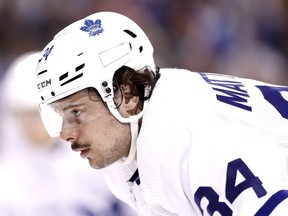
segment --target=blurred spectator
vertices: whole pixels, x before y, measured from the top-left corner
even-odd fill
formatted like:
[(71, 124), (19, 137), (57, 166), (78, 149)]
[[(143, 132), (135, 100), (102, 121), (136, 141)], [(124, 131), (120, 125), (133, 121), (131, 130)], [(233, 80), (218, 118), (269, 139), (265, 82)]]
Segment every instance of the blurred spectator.
[[(5, 68), (12, 59), (19, 54), (32, 49), (39, 49), (46, 45), (58, 31), (67, 25), (89, 14), (104, 10), (119, 12), (136, 21), (147, 33), (155, 48), (155, 56), (157, 64), (162, 67), (179, 67), (197, 71), (221, 72), (229, 75), (230, 71), (222, 71), (227, 68), (240, 66), (232, 64), (240, 57), (242, 63), (246, 56), (258, 55), (258, 51), (264, 50), (266, 58), (281, 59), (281, 70), (284, 76), (288, 76), (287, 68), (288, 56), (288, 8), (286, 0), (194, 0), (124, 0), (120, 2), (116, 0), (84, 0), (80, 2), (75, 0), (64, 1), (50, 0), (14, 0), (8, 1), (0, 0), (0, 77), (5, 72)], [(240, 76), (244, 73), (251, 77), (265, 80), (270, 77), (277, 76), (278, 72), (272, 70), (268, 71), (269, 76), (262, 76), (261, 69), (253, 66), (253, 70), (247, 66), (248, 71), (241, 71)], [(237, 74), (240, 70), (232, 72)], [(251, 60), (246, 57), (247, 62)], [(247, 68), (242, 66), (242, 70)]]
[(70, 153), (70, 146), (56, 138), (52, 139), (48, 136), (40, 118), (36, 101), (36, 90), (34, 83), (33, 71), (37, 64), (39, 52), (35, 51), (23, 54), (15, 59), (10, 66), (1, 84), (1, 99), (4, 103), (2, 124), (0, 130), (0, 216), (50, 216), (108, 216), (117, 215), (130, 216), (135, 215), (133, 210), (125, 204), (115, 198), (109, 190), (101, 174), (88, 166), (85, 161), (78, 156)]

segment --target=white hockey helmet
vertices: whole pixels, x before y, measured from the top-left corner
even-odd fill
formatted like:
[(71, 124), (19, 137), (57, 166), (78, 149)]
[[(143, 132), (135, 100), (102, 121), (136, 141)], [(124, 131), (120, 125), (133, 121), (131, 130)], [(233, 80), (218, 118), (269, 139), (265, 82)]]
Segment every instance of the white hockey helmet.
[(59, 122), (55, 125), (56, 120), (51, 117), (51, 110), (47, 109), (47, 105), (72, 94), (89, 87), (94, 87), (99, 93), (111, 112), (120, 122), (127, 123), (131, 122), (130, 118), (123, 118), (117, 110), (113, 100), (114, 95), (112, 79), (116, 70), (123, 66), (138, 70), (146, 66), (154, 69), (155, 65), (153, 55), (153, 48), (147, 36), (135, 22), (123, 15), (112, 12), (98, 12), (71, 24), (55, 35), (54, 39), (45, 47), (43, 51), (37, 67), (37, 76), (36, 81), (38, 92), (42, 102), (40, 104), (40, 112), (44, 125), (51, 136), (56, 136), (60, 133)]
[(33, 84), (34, 82), (37, 63), (41, 53), (40, 51), (30, 51), (25, 53), (24, 53), (17, 57), (10, 65), (7, 70), (3, 80), (1, 88), (4, 102), (6, 107), (10, 110), (20, 112), (33, 111), (37, 111), (38, 105), (39, 102), (37, 92)]

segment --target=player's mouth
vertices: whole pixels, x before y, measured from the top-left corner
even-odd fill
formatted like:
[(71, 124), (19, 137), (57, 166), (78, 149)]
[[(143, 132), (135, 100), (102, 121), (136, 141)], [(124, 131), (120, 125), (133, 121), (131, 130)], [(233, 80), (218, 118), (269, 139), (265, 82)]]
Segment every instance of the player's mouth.
[(80, 156), (83, 158), (87, 158), (89, 154), (91, 149), (89, 148), (87, 149), (81, 150)]
[(78, 152), (80, 152), (80, 156), (83, 158), (87, 158), (90, 152), (91, 148), (86, 146), (87, 147), (82, 146), (82, 148), (79, 144), (79, 146), (74, 145), (74, 146), (72, 145), (71, 147), (73, 151)]
[(88, 144), (82, 145), (76, 142), (71, 144), (71, 149), (75, 151), (76, 152), (80, 152), (80, 156), (83, 158), (87, 158), (90, 152), (91, 148), (92, 147)]

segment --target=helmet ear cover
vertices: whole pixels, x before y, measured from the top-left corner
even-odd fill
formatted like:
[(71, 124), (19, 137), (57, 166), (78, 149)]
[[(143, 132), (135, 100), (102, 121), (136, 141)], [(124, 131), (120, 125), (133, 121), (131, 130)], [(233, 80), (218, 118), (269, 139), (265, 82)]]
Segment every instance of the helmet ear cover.
[[(156, 83), (160, 76), (159, 69), (156, 72), (156, 76), (154, 71), (153, 71), (148, 67), (143, 68), (141, 71), (136, 71), (133, 69), (126, 66), (123, 66), (116, 71), (113, 77), (113, 96), (114, 96), (113, 100), (115, 105), (115, 109), (119, 108), (119, 107), (124, 100), (124, 98), (130, 98), (133, 96), (139, 96), (139, 102), (138, 107), (141, 111), (143, 108), (144, 102), (148, 100), (151, 96), (151, 95)], [(107, 105), (103, 99), (98, 91), (94, 87), (89, 87), (88, 92), (90, 99), (95, 101), (101, 99), (105, 106), (107, 107)], [(128, 84), (131, 90), (127, 93), (124, 89)], [(116, 101), (115, 98), (116, 95), (119, 95), (120, 99)], [(96, 93), (96, 99), (94, 98)]]

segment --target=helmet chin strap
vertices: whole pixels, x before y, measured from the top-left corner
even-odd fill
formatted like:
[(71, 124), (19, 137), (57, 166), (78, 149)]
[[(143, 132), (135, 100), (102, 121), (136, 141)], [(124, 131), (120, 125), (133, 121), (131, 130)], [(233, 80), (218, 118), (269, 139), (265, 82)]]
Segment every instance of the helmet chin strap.
[(141, 119), (143, 115), (143, 111), (142, 111), (136, 115), (130, 116), (129, 118), (125, 118), (121, 116), (121, 115), (115, 107), (113, 100), (111, 100), (106, 102), (110, 111), (114, 116), (116, 119), (123, 123), (130, 123), (131, 137), (131, 141), (130, 150), (128, 155), (126, 158), (122, 158), (117, 161), (123, 164), (130, 164), (135, 158), (137, 149), (136, 145), (136, 141), (139, 133), (138, 128), (139, 130), (139, 124), (138, 124), (140, 117)]
[(139, 132), (139, 125), (138, 123), (139, 119), (143, 116), (143, 112), (142, 110), (139, 114), (132, 116), (129, 117), (130, 121), (131, 137), (131, 141), (130, 150), (127, 158), (123, 158), (123, 164), (129, 164), (135, 159), (136, 155), (137, 147), (136, 142)]

